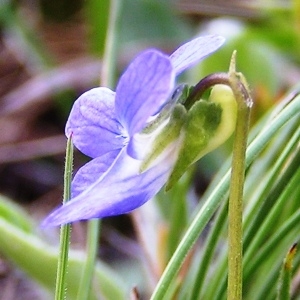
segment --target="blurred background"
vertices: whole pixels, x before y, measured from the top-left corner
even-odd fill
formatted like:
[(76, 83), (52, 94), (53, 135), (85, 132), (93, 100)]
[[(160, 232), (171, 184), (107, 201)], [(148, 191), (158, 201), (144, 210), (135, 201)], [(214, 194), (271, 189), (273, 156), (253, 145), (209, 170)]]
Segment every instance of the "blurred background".
[[(101, 65), (105, 42), (109, 7), (109, 0), (0, 0), (0, 193), (23, 206), (38, 223), (55, 207), (61, 202), (65, 145), (64, 126), (73, 102), (84, 91), (99, 85)], [(193, 84), (209, 73), (227, 71), (232, 51), (236, 49), (238, 70), (244, 73), (249, 82), (255, 103), (252, 113), (252, 124), (270, 108), (290, 87), (300, 81), (300, 1), (285, 0), (263, 1), (247, 0), (243, 1), (199, 0), (123, 0), (118, 24), (118, 45), (115, 61), (118, 72), (116, 79), (135, 55), (148, 47), (156, 47), (167, 53), (174, 51), (179, 45), (196, 36), (213, 33), (225, 36), (227, 41), (223, 48), (180, 79)], [(134, 264), (133, 258), (139, 255), (139, 246), (136, 242), (132, 222), (129, 216), (121, 216), (104, 220), (101, 236), (102, 246), (99, 255), (106, 261), (116, 263), (121, 260)], [(21, 299), (39, 299), (32, 282), (21, 273), (0, 254), (0, 300)], [(201, 160), (196, 169), (197, 179), (192, 179), (192, 193), (199, 197), (231, 149), (230, 142)], [(85, 242), (84, 223), (74, 225), (73, 238), (75, 247), (82, 248)], [(76, 151), (74, 165), (75, 172), (88, 159)]]

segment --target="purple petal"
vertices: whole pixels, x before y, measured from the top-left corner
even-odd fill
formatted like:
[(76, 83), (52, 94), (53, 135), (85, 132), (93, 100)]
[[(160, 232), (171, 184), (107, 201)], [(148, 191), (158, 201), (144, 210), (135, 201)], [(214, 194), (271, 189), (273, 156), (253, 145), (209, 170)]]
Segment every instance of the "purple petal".
[(66, 126), (66, 135), (69, 136), (72, 132), (73, 144), (83, 153), (93, 158), (100, 156), (108, 152), (119, 149), (119, 150), (123, 147), (124, 139), (121, 135), (122, 127), (116, 119), (115, 114), (115, 93), (106, 88), (100, 87), (88, 91), (79, 97), (74, 104), (68, 119)]
[(72, 192), (72, 198), (74, 198), (80, 194), (86, 189), (93, 184), (102, 177), (105, 172), (109, 169), (118, 155), (120, 151), (115, 150), (96, 158), (89, 162), (79, 169), (74, 178), (72, 182), (71, 188)]
[(176, 75), (180, 74), (181, 72), (190, 67), (191, 67), (209, 55), (217, 50), (225, 41), (223, 37), (216, 35), (209, 35), (207, 36), (203, 36), (192, 40), (192, 41), (188, 42), (177, 49), (170, 57), (172, 63), (175, 70)]
[(156, 113), (159, 109), (168, 99), (173, 88), (175, 77), (169, 57), (155, 50), (149, 50), (138, 56), (129, 66), (125, 72), (121, 77), (116, 90), (116, 113), (120, 122), (126, 129), (130, 136), (142, 130), (148, 118)]
[[(97, 181), (78, 196), (63, 206), (57, 209), (48, 216), (41, 225), (44, 226), (55, 226), (80, 220), (84, 220), (94, 218), (99, 218), (126, 213), (140, 206), (153, 197), (159, 191), (166, 181), (174, 164), (174, 160), (158, 164), (158, 165), (139, 175), (140, 161), (133, 159), (126, 154), (127, 150), (125, 147), (120, 153), (118, 157), (106, 174), (98, 179)], [(96, 158), (90, 165), (93, 171), (98, 167), (91, 164), (97, 164)]]

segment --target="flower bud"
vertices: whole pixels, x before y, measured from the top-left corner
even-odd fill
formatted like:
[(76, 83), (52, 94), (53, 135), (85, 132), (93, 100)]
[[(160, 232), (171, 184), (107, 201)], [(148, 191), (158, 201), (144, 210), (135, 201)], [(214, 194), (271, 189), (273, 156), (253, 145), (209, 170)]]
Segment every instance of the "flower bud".
[(235, 98), (232, 91), (228, 86), (217, 84), (212, 90), (208, 101), (204, 100), (200, 100), (196, 102), (187, 113), (187, 117), (182, 129), (182, 132), (184, 136), (176, 163), (166, 185), (166, 190), (170, 189), (181, 177), (189, 166), (196, 161), (209, 152), (213, 150), (226, 141), (233, 132), (235, 127), (237, 112), (237, 106)]

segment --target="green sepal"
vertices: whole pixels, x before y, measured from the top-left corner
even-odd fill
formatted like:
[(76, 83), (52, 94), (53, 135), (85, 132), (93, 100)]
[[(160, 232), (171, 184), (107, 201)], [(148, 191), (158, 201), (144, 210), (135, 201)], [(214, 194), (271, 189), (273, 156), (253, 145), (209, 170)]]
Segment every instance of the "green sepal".
[(171, 174), (166, 185), (166, 190), (169, 190), (180, 178), (185, 172), (188, 167), (194, 162), (197, 157), (199, 153), (203, 149), (207, 146), (209, 140), (218, 126), (220, 122), (222, 110), (220, 105), (207, 101), (203, 100), (199, 100), (190, 109), (187, 114), (187, 119), (183, 127), (184, 138), (181, 147), (177, 161)]
[(165, 187), (166, 191), (170, 189), (180, 178), (191, 164), (199, 159), (203, 156), (217, 147), (225, 141), (233, 132), (235, 128), (237, 109), (236, 102), (233, 93), (229, 87), (225, 85), (216, 85), (212, 90), (209, 101), (201, 100), (195, 102), (189, 111), (188, 110), (186, 121), (183, 128), (184, 137), (179, 154), (178, 159), (176, 163)]
[(173, 109), (171, 114), (170, 119), (166, 125), (155, 139), (152, 149), (143, 161), (140, 168), (140, 172), (143, 172), (149, 168), (150, 166), (162, 153), (171, 143), (178, 139), (182, 127), (185, 121), (186, 117), (186, 110), (182, 104), (176, 104)]

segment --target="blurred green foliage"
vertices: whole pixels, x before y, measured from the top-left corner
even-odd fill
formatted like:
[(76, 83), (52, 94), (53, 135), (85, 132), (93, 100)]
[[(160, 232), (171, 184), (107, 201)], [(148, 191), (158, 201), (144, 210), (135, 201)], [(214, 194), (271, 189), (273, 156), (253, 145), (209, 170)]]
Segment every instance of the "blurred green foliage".
[[(256, 18), (245, 18), (234, 15), (200, 15), (197, 9), (185, 11), (181, 8), (187, 1), (123, 0), (121, 15), (118, 21), (118, 47), (115, 59), (120, 73), (135, 54), (148, 47), (158, 47), (169, 53), (179, 45), (197, 35), (210, 33), (223, 34), (228, 38), (223, 48), (183, 76), (180, 80), (196, 83), (204, 76), (214, 72), (227, 71), (232, 52), (237, 49), (237, 69), (243, 73), (250, 84), (254, 100), (251, 140), (255, 140), (258, 134), (267, 128), (282, 109), (282, 101), (291, 102), (291, 97), (283, 96), (290, 90), (294, 95), (299, 94), (299, 87), (295, 85), (300, 80), (300, 1), (286, 1), (281, 9), (269, 1), (253, 2)], [(299, 237), (299, 112), (295, 111), (294, 118), (269, 138), (265, 149), (258, 154), (247, 170), (245, 202), (245, 299), (274, 299), (280, 270), (285, 253)], [(139, 267), (133, 266), (129, 259), (112, 258), (111, 264), (122, 274), (134, 273), (142, 282), (138, 289), (147, 297), (153, 288), (152, 282), (157, 280), (177, 247), (196, 212), (200, 211), (224, 177), (229, 165), (225, 160), (231, 150), (231, 140), (225, 145), (202, 159), (200, 163), (192, 168), (173, 189), (166, 194), (161, 192), (152, 204), (156, 222), (150, 216), (150, 208), (146, 214), (141, 211), (143, 222), (135, 222), (136, 232), (144, 233), (144, 237), (134, 241), (139, 250), (132, 254)], [(80, 23), (88, 33), (84, 36), (78, 34), (75, 39), (78, 45), (87, 45), (77, 57), (93, 56), (102, 59), (104, 52), (109, 14), (110, 0), (71, 0), (58, 1), (44, 0), (27, 2), (3, 0), (0, 4), (0, 33), (2, 41), (18, 41), (23, 65), (27, 62), (40, 75), (64, 63), (57, 60), (42, 33), (44, 26), (58, 24), (64, 29), (75, 27)], [(226, 279), (226, 198), (220, 210), (216, 209), (214, 217), (202, 232), (198, 243), (189, 255), (180, 274), (172, 284), (165, 299), (225, 299)], [(0, 197), (0, 252), (48, 290), (53, 291), (56, 256), (56, 247), (50, 247), (47, 239), (35, 227), (35, 221), (7, 199)], [(133, 285), (130, 276), (122, 275), (122, 279), (99, 260), (96, 269), (96, 281), (106, 283), (100, 287), (107, 299), (125, 299)], [(60, 119), (53, 127), (61, 133), (61, 125), (65, 122), (66, 114), (80, 89), (66, 87), (66, 92), (51, 95), (51, 104), (58, 100), (55, 110)], [(84, 263), (84, 254), (72, 252), (70, 292), (74, 298), (79, 278), (78, 274)], [(292, 272), (292, 278), (299, 277), (300, 256), (296, 253)], [(292, 293), (295, 300), (299, 298), (299, 288), (295, 279)], [(111, 248), (124, 248), (116, 240)], [(246, 1), (241, 1), (241, 8), (247, 12)], [(218, 170), (219, 172), (207, 190), (207, 185)], [(98, 85), (98, 79), (93, 78), (90, 85)], [(146, 272), (139, 270), (146, 260)], [(198, 5), (201, 10), (201, 1), (189, 1)], [(62, 40), (60, 46), (64, 49), (66, 40)], [(220, 189), (223, 197), (229, 191)], [(58, 37), (63, 32), (52, 30)], [(204, 189), (206, 191), (202, 199), (198, 201)], [(47, 277), (47, 267), (51, 274)], [(150, 260), (150, 253), (155, 253)], [(232, 5), (239, 4), (233, 0)], [(36, 266), (38, 260), (41, 266)]]

